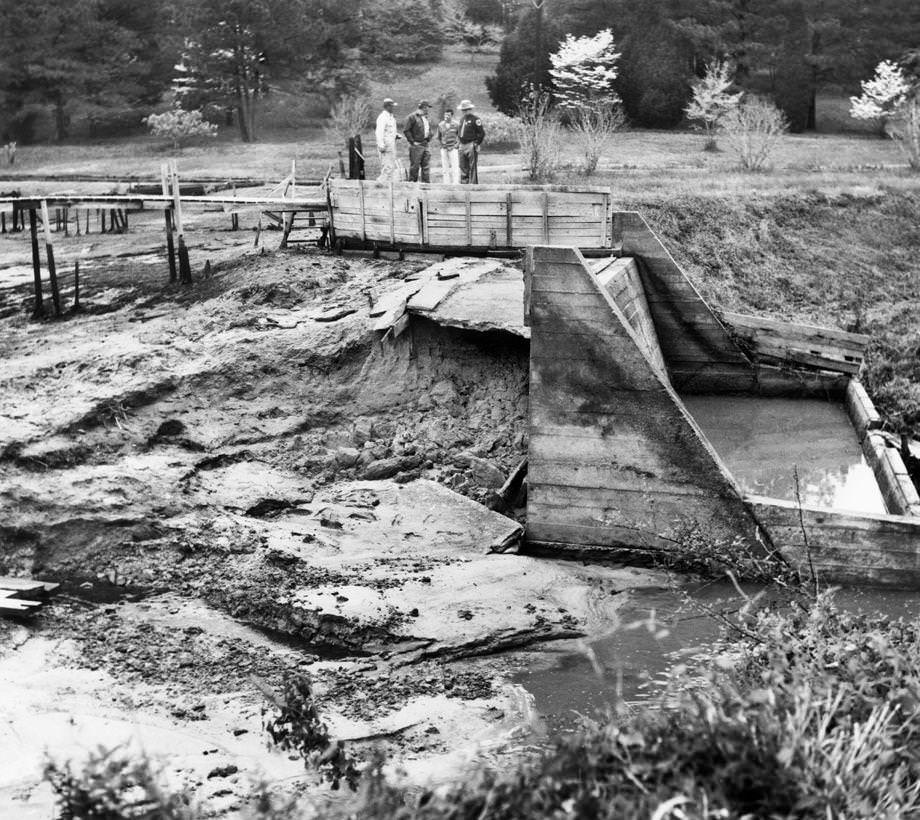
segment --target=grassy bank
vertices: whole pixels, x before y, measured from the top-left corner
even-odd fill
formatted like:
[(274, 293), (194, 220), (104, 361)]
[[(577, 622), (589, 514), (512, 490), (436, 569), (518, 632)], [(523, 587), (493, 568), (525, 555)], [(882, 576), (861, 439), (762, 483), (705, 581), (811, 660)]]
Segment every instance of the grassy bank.
[(869, 334), (872, 338), (862, 377), (892, 429), (920, 435), (920, 296), (916, 250), (920, 245), (920, 192), (877, 189), (864, 194), (812, 192), (726, 196), (680, 196), (637, 199), (629, 205), (642, 212), (707, 298), (721, 308), (833, 326)]

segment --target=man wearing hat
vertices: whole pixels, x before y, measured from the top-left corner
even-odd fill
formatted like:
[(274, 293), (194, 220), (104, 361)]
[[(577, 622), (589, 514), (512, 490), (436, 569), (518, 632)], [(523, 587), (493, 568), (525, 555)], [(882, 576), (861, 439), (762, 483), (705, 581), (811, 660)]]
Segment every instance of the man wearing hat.
[(399, 181), (403, 178), (397, 163), (396, 150), (396, 141), (399, 137), (397, 123), (393, 112), (396, 105), (394, 100), (388, 97), (383, 100), (383, 109), (377, 118), (375, 132), (381, 170), (378, 180), (384, 182)]
[(461, 100), (460, 107), (462, 113), (458, 131), (459, 143), (459, 150), (460, 180), (461, 184), (478, 184), (478, 154), (485, 135), (482, 120), (473, 113), (474, 106), (469, 99)]
[(429, 144), (432, 134), (432, 130), (428, 115), (430, 104), (427, 100), (421, 100), (416, 110), (407, 118), (403, 131), (409, 146), (410, 170), (409, 175), (412, 182), (420, 181), (424, 183), (430, 182), (430, 157)]

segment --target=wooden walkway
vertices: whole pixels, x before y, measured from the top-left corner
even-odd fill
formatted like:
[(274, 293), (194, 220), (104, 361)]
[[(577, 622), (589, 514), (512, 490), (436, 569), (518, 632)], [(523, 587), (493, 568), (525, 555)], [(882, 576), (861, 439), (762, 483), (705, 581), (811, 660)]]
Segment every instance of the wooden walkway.
[[(162, 167), (160, 194), (54, 194), (38, 196), (0, 195), (0, 231), (6, 233), (6, 206), (12, 207), (12, 230), (24, 229), (26, 213), (29, 221), (35, 293), (33, 314), (36, 318), (44, 316), (44, 300), (39, 245), (39, 222), (42, 228), (53, 314), (61, 317), (62, 311), (52, 236), (52, 212), (59, 227), (62, 221), (66, 235), (70, 211), (86, 211), (88, 232), (88, 211), (98, 211), (100, 218), (100, 231), (105, 230), (105, 213), (109, 213), (113, 229), (124, 233), (128, 228), (128, 213), (143, 211), (159, 211), (163, 214), (170, 281), (192, 282), (191, 270), (184, 232), (183, 209), (193, 208), (230, 214), (234, 229), (238, 228), (238, 214), (247, 210), (260, 213), (256, 245), (262, 236), (262, 215), (283, 226), (281, 247), (285, 247), (298, 216), (306, 216), (306, 227), (322, 231), (321, 241), (326, 239), (329, 203), (325, 187), (313, 185), (295, 194), (294, 170), (266, 197), (227, 195), (183, 195), (175, 164), (170, 162)], [(79, 306), (79, 261), (74, 265), (74, 307)], [(79, 233), (79, 219), (75, 226)]]
[(449, 185), (430, 183), (384, 183), (356, 180), (330, 179), (329, 184), (330, 207), (336, 241), (349, 246), (433, 250), (440, 252), (464, 252), (518, 250), (534, 244), (562, 244), (587, 249), (605, 249), (611, 246), (611, 193), (609, 188), (578, 188), (563, 186), (488, 185)]

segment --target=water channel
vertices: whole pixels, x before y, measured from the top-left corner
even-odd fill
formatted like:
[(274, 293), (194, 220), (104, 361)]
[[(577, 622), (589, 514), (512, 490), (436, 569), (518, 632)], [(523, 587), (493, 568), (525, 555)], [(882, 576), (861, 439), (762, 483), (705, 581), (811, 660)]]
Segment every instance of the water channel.
[(857, 435), (842, 404), (818, 399), (769, 398), (746, 396), (703, 396), (683, 396), (684, 404), (746, 493), (796, 502), (796, 473), (801, 503), (833, 509), (878, 513), (888, 512), (872, 470), (863, 456)]
[[(818, 399), (765, 398), (742, 396), (687, 396), (683, 402), (745, 492), (796, 501), (796, 473), (802, 503), (830, 508), (885, 513), (884, 502), (873, 474), (861, 452), (857, 436), (842, 405)], [(677, 590), (637, 591), (621, 612), (621, 627), (608, 635), (578, 647), (546, 648), (535, 656), (533, 664), (515, 678), (534, 698), (537, 711), (543, 716), (550, 736), (578, 726), (578, 714), (593, 715), (619, 699), (637, 701), (651, 693), (651, 682), (675, 663), (700, 653), (720, 635), (720, 624), (692, 602), (733, 609), (744, 603), (734, 588), (725, 582), (690, 586), (688, 597)], [(920, 617), (920, 593), (871, 589), (839, 589), (836, 600), (844, 607), (907, 617)]]
[[(697, 583), (686, 588), (686, 593), (672, 589), (640, 590), (631, 594), (631, 600), (621, 611), (621, 627), (607, 635), (574, 648), (555, 649), (549, 645), (535, 655), (534, 662), (514, 678), (534, 697), (536, 709), (543, 719), (550, 736), (570, 731), (580, 725), (579, 715), (594, 716), (621, 699), (628, 702), (643, 700), (654, 692), (654, 680), (675, 664), (689, 660), (705, 651), (721, 633), (721, 624), (694, 603), (698, 602), (716, 610), (732, 611), (743, 605), (744, 600), (729, 582)], [(848, 588), (836, 590), (835, 599), (842, 608), (853, 611), (880, 612), (891, 617), (920, 618), (920, 591)], [(745, 593), (752, 596), (761, 590), (755, 587), (745, 587)]]

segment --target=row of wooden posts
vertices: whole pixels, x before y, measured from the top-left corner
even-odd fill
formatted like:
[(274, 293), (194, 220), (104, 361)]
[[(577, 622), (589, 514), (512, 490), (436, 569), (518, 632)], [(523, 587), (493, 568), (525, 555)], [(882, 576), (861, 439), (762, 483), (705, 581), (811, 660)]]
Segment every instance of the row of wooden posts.
[[(192, 283), (189, 255), (184, 236), (179, 181), (175, 161), (161, 165), (161, 180), (163, 197), (172, 201), (164, 210), (167, 252), (171, 282)], [(41, 218), (45, 243), (45, 251), (54, 317), (62, 316), (60, 291), (51, 232), (52, 223), (47, 202), (44, 198), (40, 203)], [(34, 318), (43, 318), (45, 313), (38, 231), (38, 208), (33, 207), (28, 209), (31, 240), (35, 298), (33, 314)], [(105, 211), (109, 210), (111, 229), (120, 233), (128, 232), (128, 218), (126, 209), (98, 209), (100, 216), (100, 229), (105, 232)], [(73, 310), (79, 310), (79, 259), (74, 263), (74, 299)], [(66, 208), (56, 208), (57, 229), (61, 230), (62, 224), (66, 236), (69, 217)], [(18, 228), (20, 219), (24, 220), (19, 209), (13, 209), (14, 230)], [(89, 226), (89, 210), (87, 210), (86, 232)], [(5, 213), (1, 224), (5, 227)]]
[[(54, 228), (58, 233), (63, 232), (64, 236), (70, 236), (72, 220), (74, 235), (90, 234), (91, 209), (85, 209), (85, 217), (83, 229), (81, 230), (79, 211), (75, 210), (71, 220), (70, 208), (65, 207), (53, 209)], [(118, 208), (101, 208), (96, 210), (98, 229), (98, 233), (125, 233), (129, 230), (127, 210)], [(25, 213), (19, 209), (14, 208), (9, 228), (7, 224), (7, 213), (0, 211), (0, 234), (22, 232), (25, 228)]]
[(164, 214), (167, 245), (167, 252), (171, 282), (179, 281), (189, 285), (192, 281), (189, 255), (184, 236), (179, 180), (176, 162), (172, 160), (161, 165), (161, 178), (163, 197), (172, 199), (172, 211), (168, 208), (164, 209)]

